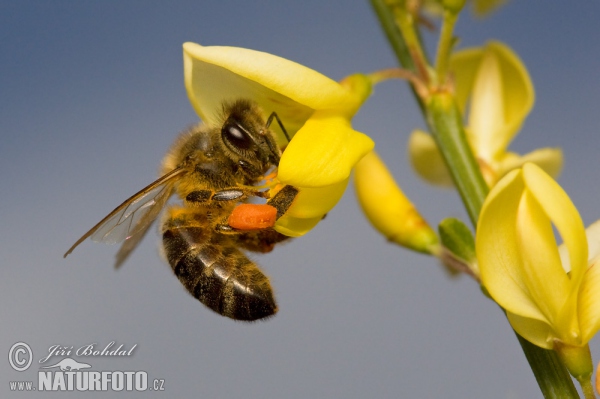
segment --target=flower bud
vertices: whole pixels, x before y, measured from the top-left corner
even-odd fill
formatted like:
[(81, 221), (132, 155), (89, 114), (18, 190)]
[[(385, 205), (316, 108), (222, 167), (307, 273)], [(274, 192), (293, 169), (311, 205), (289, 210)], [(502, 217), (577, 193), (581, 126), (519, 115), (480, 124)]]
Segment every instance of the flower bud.
[(426, 253), (437, 253), (439, 249), (438, 238), (434, 231), (427, 223), (397, 185), (390, 173), (376, 153), (373, 151), (364, 156), (355, 167), (355, 186), (358, 199), (365, 214), (373, 226), (389, 240), (413, 250)]

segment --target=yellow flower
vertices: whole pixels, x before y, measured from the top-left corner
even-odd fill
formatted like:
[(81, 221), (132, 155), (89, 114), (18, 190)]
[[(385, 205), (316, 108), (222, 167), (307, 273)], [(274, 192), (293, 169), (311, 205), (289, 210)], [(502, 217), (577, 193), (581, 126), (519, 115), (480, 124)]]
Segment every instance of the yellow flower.
[[(573, 375), (591, 373), (591, 363), (587, 343), (600, 328), (600, 223), (593, 224), (586, 232), (579, 214), (567, 195), (554, 180), (534, 164), (526, 164), (523, 168), (510, 172), (492, 189), (484, 204), (477, 227), (476, 249), (482, 283), (495, 301), (506, 310), (511, 325), (520, 335), (534, 344), (543, 348), (557, 350)], [(559, 248), (556, 243), (553, 225), (564, 241), (563, 246)]]
[[(463, 114), (469, 116), (466, 125), (467, 138), (478, 161), (487, 183), (491, 186), (509, 171), (522, 166), (525, 162), (533, 162), (553, 176), (559, 175), (562, 165), (562, 151), (556, 148), (542, 148), (522, 156), (507, 151), (507, 147), (518, 132), (534, 103), (534, 90), (528, 72), (519, 58), (506, 46), (498, 42), (490, 42), (485, 47), (466, 49), (453, 55), (450, 62), (450, 69), (455, 79), (455, 93), (458, 104)], [(430, 135), (421, 131), (414, 131), (409, 141), (409, 151), (414, 168), (423, 178), (433, 184), (452, 187), (452, 181), (434, 141)]]
[(373, 226), (390, 241), (420, 252), (437, 254), (440, 249), (437, 235), (423, 218), (415, 207), (405, 195), (397, 184), (385, 165), (373, 150), (361, 159), (355, 167), (355, 186), (358, 199), (365, 214)]
[(289, 144), (275, 122), (270, 126), (278, 135), (277, 140), (282, 147), (287, 144), (279, 165), (277, 178), (280, 183), (293, 185), (301, 190), (289, 211), (274, 225), (277, 231), (290, 236), (302, 235), (316, 225), (341, 197), (349, 180), (351, 169), (374, 145), (369, 137), (352, 129), (350, 120), (370, 94), (371, 84), (367, 77), (362, 75), (353, 75), (338, 83), (315, 71), (299, 64), (267, 53), (242, 48), (213, 46), (207, 47), (188, 42), (183, 45), (185, 86), (192, 105), (203, 121), (210, 124), (218, 122), (223, 103), (242, 98), (255, 101), (263, 109), (265, 120), (273, 111), (278, 114), (292, 140)]

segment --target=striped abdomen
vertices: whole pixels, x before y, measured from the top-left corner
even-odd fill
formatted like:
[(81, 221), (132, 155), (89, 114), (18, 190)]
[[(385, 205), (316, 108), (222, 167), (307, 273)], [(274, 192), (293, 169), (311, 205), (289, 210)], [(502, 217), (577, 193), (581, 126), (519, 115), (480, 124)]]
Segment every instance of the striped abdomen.
[(163, 234), (163, 242), (167, 258), (175, 274), (190, 293), (204, 304), (219, 314), (238, 320), (251, 321), (274, 315), (277, 310), (269, 280), (242, 252), (237, 249), (229, 236), (216, 233), (209, 228), (193, 227), (176, 227), (172, 220), (168, 228)]

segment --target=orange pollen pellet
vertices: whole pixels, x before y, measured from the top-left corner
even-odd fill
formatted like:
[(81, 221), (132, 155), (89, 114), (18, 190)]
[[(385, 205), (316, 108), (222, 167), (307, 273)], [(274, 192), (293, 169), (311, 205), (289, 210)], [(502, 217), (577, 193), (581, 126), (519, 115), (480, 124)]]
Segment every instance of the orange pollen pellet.
[(276, 221), (277, 211), (275, 207), (267, 204), (242, 204), (233, 209), (228, 219), (229, 226), (241, 230), (253, 230), (273, 227)]

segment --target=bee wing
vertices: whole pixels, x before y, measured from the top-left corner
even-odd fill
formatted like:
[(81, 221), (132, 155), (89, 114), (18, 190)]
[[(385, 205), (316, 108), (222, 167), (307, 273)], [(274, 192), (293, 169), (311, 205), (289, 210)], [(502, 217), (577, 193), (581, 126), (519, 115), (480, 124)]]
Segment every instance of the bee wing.
[(122, 265), (132, 252), (142, 240), (148, 231), (160, 211), (170, 196), (165, 193), (161, 197), (156, 199), (157, 203), (151, 211), (144, 214), (139, 220), (136, 227), (141, 226), (141, 228), (125, 239), (119, 250), (115, 256), (115, 262), (114, 267), (117, 269)]
[(119, 253), (125, 250), (124, 259), (131, 252), (147, 231), (152, 222), (158, 215), (172, 193), (173, 183), (185, 173), (185, 169), (177, 168), (158, 179), (129, 198), (116, 208), (80, 238), (64, 255), (65, 258), (82, 242), (89, 237), (95, 242), (116, 243), (134, 237), (133, 245), (128, 245), (129, 248), (122, 249)]

